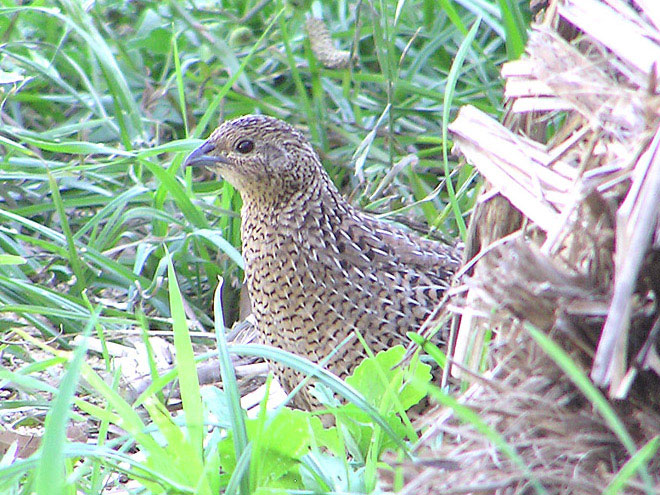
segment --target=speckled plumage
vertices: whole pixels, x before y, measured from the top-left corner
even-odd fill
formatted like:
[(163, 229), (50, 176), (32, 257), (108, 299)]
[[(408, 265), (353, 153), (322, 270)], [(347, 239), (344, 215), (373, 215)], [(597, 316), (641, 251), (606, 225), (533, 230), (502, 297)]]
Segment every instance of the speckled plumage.
[[(221, 124), (203, 145), (188, 157), (187, 164), (210, 166), (240, 191), (243, 200), (241, 233), (247, 285), (259, 332), (265, 342), (319, 362), (348, 336), (360, 332), (374, 353), (406, 341), (405, 332), (418, 329), (440, 299), (461, 259), (455, 248), (421, 238), (357, 210), (344, 200), (324, 170), (316, 153), (302, 134), (287, 124), (271, 117), (249, 115)], [(326, 366), (342, 378), (349, 374), (366, 354), (361, 343), (355, 336)], [(277, 375), (286, 390), (290, 390), (302, 379), (294, 370), (276, 366)], [(304, 388), (295, 401), (296, 406), (308, 408), (315, 402)]]

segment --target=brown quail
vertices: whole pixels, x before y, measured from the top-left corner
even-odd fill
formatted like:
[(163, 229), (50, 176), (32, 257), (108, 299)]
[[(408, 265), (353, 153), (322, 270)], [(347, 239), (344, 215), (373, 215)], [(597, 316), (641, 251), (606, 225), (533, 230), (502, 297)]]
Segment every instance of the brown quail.
[[(374, 353), (406, 341), (406, 332), (417, 330), (441, 298), (451, 276), (460, 264), (460, 254), (455, 248), (424, 239), (357, 210), (344, 200), (323, 168), (317, 155), (305, 137), (290, 125), (271, 117), (248, 115), (221, 124), (202, 145), (188, 156), (185, 164), (211, 167), (239, 191), (243, 199), (241, 235), (247, 287), (259, 332), (264, 342), (319, 362), (350, 334), (354, 337), (327, 364), (328, 369), (344, 378), (367, 354), (354, 333), (358, 330)], [(303, 378), (295, 370), (276, 365), (276, 374), (288, 392)], [(311, 408), (316, 402), (306, 388), (293, 401), (298, 407)]]

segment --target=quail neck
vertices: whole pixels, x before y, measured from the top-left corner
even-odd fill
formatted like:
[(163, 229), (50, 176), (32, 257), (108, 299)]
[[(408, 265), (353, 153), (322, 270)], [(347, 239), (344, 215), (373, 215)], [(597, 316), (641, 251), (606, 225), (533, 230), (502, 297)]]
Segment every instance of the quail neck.
[[(241, 234), (247, 288), (262, 341), (319, 362), (344, 341), (348, 341), (327, 363), (328, 368), (340, 376), (348, 375), (367, 353), (357, 337), (358, 332), (373, 352), (407, 341), (406, 332), (417, 330), (439, 301), (460, 261), (460, 252), (452, 247), (427, 240), (357, 210), (344, 200), (323, 168), (313, 148), (301, 133), (284, 122), (270, 117), (249, 115), (223, 123), (211, 135), (208, 140), (187, 158), (186, 164), (209, 166), (238, 189), (243, 199)], [(290, 390), (302, 379), (301, 374), (274, 363), (277, 375), (286, 390)], [(300, 407), (309, 408), (316, 404), (308, 388), (303, 390), (293, 402)]]

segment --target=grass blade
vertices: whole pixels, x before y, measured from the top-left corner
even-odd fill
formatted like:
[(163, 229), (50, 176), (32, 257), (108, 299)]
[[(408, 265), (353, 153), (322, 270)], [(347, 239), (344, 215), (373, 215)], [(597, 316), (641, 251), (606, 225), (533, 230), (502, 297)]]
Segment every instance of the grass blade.
[(93, 313), (83, 333), (83, 339), (74, 352), (65, 374), (60, 384), (51, 409), (47, 417), (46, 425), (41, 452), (41, 458), (36, 474), (36, 491), (38, 495), (63, 495), (65, 491), (65, 466), (63, 453), (66, 440), (66, 431), (71, 413), (71, 406), (80, 377), (84, 359), (87, 351), (87, 340), (98, 319), (100, 309), (96, 309)]
[(571, 357), (553, 341), (546, 335), (534, 327), (531, 323), (525, 322), (524, 327), (541, 348), (545, 351), (566, 374), (593, 405), (609, 425), (612, 430), (631, 455), (635, 455), (636, 449), (634, 441), (628, 432), (625, 426), (602, 393), (596, 388), (590, 380), (579, 368)]
[(535, 489), (538, 494), (546, 494), (547, 492), (512, 446), (507, 443), (506, 439), (490, 426), (474, 411), (465, 405), (461, 404), (457, 400), (436, 387), (432, 386), (428, 386), (430, 395), (442, 405), (451, 408), (458, 419), (467, 424), (471, 424), (475, 429), (493, 443), (494, 446), (520, 468)]
[[(221, 279), (214, 293), (214, 318), (216, 339), (218, 350), (219, 363), (223, 386), (227, 399), (230, 412), (230, 419), (232, 427), (235, 456), (238, 461), (248, 464), (244, 467), (241, 463), (240, 473), (245, 474), (240, 476), (240, 492), (244, 495), (248, 494), (250, 485), (249, 452), (244, 412), (241, 406), (239, 392), (233, 365), (229, 353), (229, 349), (225, 333), (221, 298), (223, 281)], [(240, 465), (236, 465), (236, 470), (232, 476), (231, 481), (234, 481), (234, 476)], [(234, 489), (234, 485), (230, 481), (230, 486)]]
[(524, 20), (517, 1), (513, 0), (498, 0), (498, 2), (505, 30), (507, 53), (509, 60), (516, 60), (521, 56), (525, 49), (527, 38), (525, 27), (527, 24)]
[(603, 492), (603, 495), (616, 495), (623, 492), (626, 485), (627, 481), (639, 471), (646, 469), (645, 465), (653, 458), (660, 447), (660, 436), (656, 436), (651, 440), (629, 459), (610, 482)]
[(467, 237), (467, 231), (465, 223), (451, 179), (451, 173), (449, 168), (448, 153), (448, 126), (451, 106), (460, 72), (471, 44), (476, 36), (481, 20), (477, 19), (461, 44), (452, 64), (446, 84), (444, 98), (445, 104), (443, 108), (442, 125), (442, 142), (443, 160), (445, 172), (445, 181), (447, 188), (450, 203), (455, 216), (456, 223), (459, 229), (460, 235), (464, 241)]
[[(614, 410), (602, 393), (596, 388), (590, 380), (575, 363), (573, 359), (557, 344), (546, 335), (537, 329), (530, 322), (525, 322), (524, 327), (543, 350), (566, 374), (574, 384), (586, 397), (601, 415), (622, 444), (633, 458), (636, 454), (637, 450), (634, 440), (627, 430), (624, 424), (619, 418)], [(640, 464), (640, 475), (645, 483), (649, 495), (654, 492), (652, 487), (653, 483), (644, 465)]]
[(171, 256), (167, 252), (167, 262), (170, 302), (176, 359), (181, 395), (188, 433), (188, 437), (198, 458), (203, 459), (204, 417), (195, 358), (188, 328), (182, 296), (177, 282)]
[(54, 203), (59, 216), (60, 222), (66, 241), (68, 252), (69, 262), (76, 278), (75, 285), (77, 294), (81, 294), (86, 286), (84, 271), (80, 259), (80, 257), (76, 249), (75, 242), (72, 232), (67, 219), (68, 219), (59, 190), (57, 183), (49, 171), (48, 176), (49, 182)]

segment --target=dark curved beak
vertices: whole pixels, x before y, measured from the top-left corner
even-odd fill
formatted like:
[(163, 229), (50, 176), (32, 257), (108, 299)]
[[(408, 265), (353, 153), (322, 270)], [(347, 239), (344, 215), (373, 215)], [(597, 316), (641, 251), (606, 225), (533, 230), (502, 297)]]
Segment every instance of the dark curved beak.
[(229, 163), (227, 159), (221, 156), (214, 156), (209, 154), (215, 149), (215, 145), (211, 141), (207, 141), (193, 151), (188, 155), (183, 163), (184, 167), (192, 166), (199, 167), (211, 166), (217, 163), (227, 164)]

